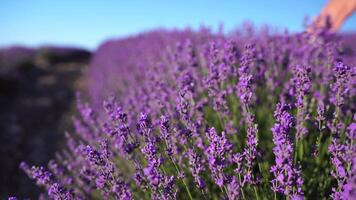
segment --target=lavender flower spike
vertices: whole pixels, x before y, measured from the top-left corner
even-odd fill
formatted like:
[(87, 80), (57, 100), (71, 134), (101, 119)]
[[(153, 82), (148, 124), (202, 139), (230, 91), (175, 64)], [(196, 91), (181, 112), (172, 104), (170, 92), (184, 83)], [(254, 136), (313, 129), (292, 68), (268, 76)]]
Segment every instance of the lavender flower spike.
[(296, 138), (299, 139), (306, 135), (308, 130), (305, 128), (304, 123), (305, 119), (309, 118), (307, 111), (306, 105), (305, 105), (304, 101), (311, 87), (311, 80), (309, 76), (310, 76), (311, 68), (306, 66), (307, 65), (297, 65), (294, 69), (294, 77), (293, 79), (296, 91), (297, 91), (297, 99), (296, 106), (298, 110), (297, 117), (297, 123), (296, 127), (297, 131), (296, 134)]
[(256, 181), (253, 174), (253, 166), (257, 156), (257, 152), (258, 138), (257, 139), (258, 129), (257, 124), (254, 124), (254, 117), (252, 114), (248, 113), (247, 118), (247, 137), (246, 146), (244, 150), (243, 155), (245, 159), (245, 167), (244, 172), (245, 170), (244, 178), (244, 182), (251, 184), (256, 184)]
[(220, 187), (224, 185), (226, 183), (227, 179), (226, 175), (224, 173), (224, 169), (226, 166), (226, 160), (225, 156), (229, 153), (231, 153), (232, 145), (227, 139), (225, 134), (223, 131), (221, 136), (218, 135), (214, 128), (211, 128), (206, 134), (207, 137), (209, 141), (209, 145), (206, 151), (207, 156), (208, 160), (209, 169), (211, 170), (212, 176), (216, 184)]
[(241, 59), (241, 65), (239, 69), (238, 68), (239, 80), (237, 86), (238, 95), (243, 106), (247, 106), (251, 103), (252, 93), (252, 85), (253, 77), (251, 74), (251, 69), (255, 55), (255, 47), (252, 45), (247, 45), (243, 56)]
[[(300, 169), (293, 167), (293, 145), (289, 138), (290, 138), (290, 131), (294, 125), (294, 119), (288, 112), (291, 106), (278, 103), (274, 114), (276, 121), (272, 129), (273, 139), (275, 146), (273, 149), (273, 152), (275, 156), (275, 165), (272, 166), (270, 170), (275, 178), (271, 181), (272, 185), (272, 189), (274, 192), (278, 192), (288, 196), (302, 196), (303, 192), (301, 189), (302, 179), (300, 175)], [(293, 188), (297, 188), (295, 189), (293, 193)]]
[(188, 152), (188, 156), (189, 160), (190, 168), (191, 171), (198, 188), (201, 189), (205, 188), (205, 182), (201, 176), (200, 175), (204, 170), (202, 162), (200, 157), (193, 149), (189, 149)]
[(294, 69), (294, 77), (293, 79), (297, 93), (297, 102), (296, 104), (297, 108), (302, 108), (304, 103), (304, 98), (306, 94), (308, 94), (309, 91), (311, 87), (311, 80), (310, 76), (311, 68), (305, 65), (296, 65)]

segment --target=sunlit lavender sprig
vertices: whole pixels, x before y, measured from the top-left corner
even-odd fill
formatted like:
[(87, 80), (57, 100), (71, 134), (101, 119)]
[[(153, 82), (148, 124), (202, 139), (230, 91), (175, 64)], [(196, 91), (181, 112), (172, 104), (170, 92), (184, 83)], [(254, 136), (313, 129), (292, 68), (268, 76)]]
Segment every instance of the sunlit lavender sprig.
[(217, 185), (220, 187), (225, 186), (223, 185), (227, 183), (227, 177), (225, 173), (224, 174), (224, 170), (227, 165), (227, 161), (226, 157), (229, 152), (230, 154), (230, 152), (232, 148), (232, 144), (228, 141), (224, 132), (223, 131), (221, 136), (218, 135), (215, 129), (216, 128), (210, 128), (206, 133), (209, 142), (209, 146), (207, 147), (206, 152), (207, 155), (209, 168), (211, 172), (211, 175)]
[(328, 111), (325, 109), (327, 109), (324, 104), (321, 100), (318, 100), (317, 107), (317, 114), (315, 118), (315, 123), (318, 129), (319, 133), (316, 144), (316, 149), (314, 153), (314, 155), (318, 155), (319, 154), (321, 149), (322, 143), (321, 143), (323, 135), (323, 132), (326, 127), (325, 125), (326, 121), (326, 116), (325, 112)]
[(22, 162), (19, 167), (30, 177), (35, 180), (38, 185), (46, 188), (48, 193), (48, 196), (56, 200), (67, 199), (81, 199), (74, 194), (74, 193), (63, 186), (56, 181), (54, 176), (48, 171), (42, 167), (38, 167), (34, 166), (31, 169), (26, 163)]
[(104, 108), (106, 112), (109, 117), (109, 121), (104, 123), (102, 127), (103, 130), (113, 142), (114, 146), (118, 151), (122, 155), (131, 153), (140, 145), (136, 136), (132, 134), (130, 126), (128, 122), (128, 116), (126, 112), (124, 112), (123, 108), (117, 105), (114, 101), (114, 99), (109, 99), (111, 100), (104, 101)]
[(238, 69), (239, 77), (237, 88), (238, 93), (242, 109), (243, 120), (246, 124), (247, 139), (243, 154), (244, 161), (243, 172), (243, 183), (256, 184), (255, 176), (253, 174), (253, 166), (257, 155), (258, 135), (257, 137), (258, 131), (257, 124), (255, 124), (255, 117), (250, 109), (252, 102), (252, 98), (253, 90), (252, 92), (253, 84), (253, 77), (252, 75), (254, 60), (256, 52), (254, 45), (247, 45), (244, 52), (240, 62), (240, 68)]
[[(209, 47), (209, 58), (208, 62), (209, 66), (209, 72), (207, 77), (205, 81), (205, 87), (207, 88), (208, 94), (211, 97), (218, 97), (220, 92), (221, 75), (219, 71), (219, 66), (220, 62), (219, 55), (219, 51), (215, 42), (212, 42)], [(213, 103), (213, 107), (215, 111), (219, 111), (220, 107), (219, 104), (218, 99), (213, 98), (212, 99)], [(219, 100), (223, 100), (221, 99), (219, 99)]]
[(252, 70), (252, 67), (255, 55), (255, 50), (256, 52), (254, 45), (247, 45), (243, 55), (241, 58), (240, 63), (240, 67), (238, 70), (239, 80), (237, 86), (237, 91), (242, 107), (248, 107), (251, 103), (253, 91), (252, 93), (252, 87), (253, 75), (251, 74)]
[(329, 151), (331, 155), (331, 161), (334, 166), (334, 170), (330, 173), (337, 181), (337, 187), (333, 187), (333, 193), (331, 196), (334, 200), (341, 199), (349, 199), (345, 197), (350, 197), (354, 195), (350, 190), (352, 188), (356, 188), (352, 181), (355, 180), (355, 168), (356, 146), (356, 122), (355, 124), (356, 119), (356, 115), (354, 115), (354, 121), (349, 125), (347, 129), (346, 138), (344, 143), (341, 142), (341, 140), (334, 137), (331, 144), (329, 146)]
[(311, 86), (311, 80), (310, 75), (311, 69), (309, 66), (305, 65), (296, 65), (294, 68), (294, 76), (293, 78), (294, 86), (296, 90), (296, 100), (297, 98), (296, 106), (298, 111), (297, 115), (297, 119), (296, 130), (297, 130), (296, 135), (297, 140), (301, 139), (301, 138), (307, 134), (307, 129), (305, 126), (305, 120), (309, 118), (309, 114), (306, 112), (308, 111), (305, 103), (308, 92), (309, 93)]
[(86, 146), (82, 146), (78, 147), (78, 151), (85, 157), (89, 164), (88, 166), (94, 173), (95, 184), (97, 188), (101, 189), (102, 195), (108, 198), (112, 197), (120, 199), (132, 199), (131, 191), (127, 188), (126, 184), (120, 178), (117, 170), (115, 164), (111, 160), (111, 153), (109, 150), (109, 146), (108, 141), (104, 140), (100, 142), (100, 148), (101, 149), (97, 150), (92, 147), (88, 145)]
[(151, 120), (147, 114), (143, 113), (141, 113), (137, 128), (141, 135), (143, 135), (145, 142), (144, 146), (141, 149), (141, 151), (145, 157), (147, 161), (147, 165), (144, 170), (144, 173), (147, 178), (152, 186), (153, 190), (158, 190), (159, 185), (163, 182), (163, 177), (159, 170), (159, 168), (163, 160), (158, 154), (157, 156), (157, 151), (156, 147), (157, 139), (153, 134), (153, 126), (151, 122)]
[(172, 140), (171, 138), (170, 121), (169, 117), (166, 115), (162, 115), (160, 119), (160, 134), (161, 140), (165, 141), (166, 149), (166, 153), (168, 156), (172, 156), (174, 152), (173, 153), (173, 149), (176, 149), (172, 146), (174, 145)]
[(256, 176), (253, 171), (253, 167), (257, 157), (257, 153), (258, 140), (257, 136), (258, 132), (257, 124), (254, 124), (254, 116), (252, 115), (248, 115), (247, 122), (247, 135), (246, 146), (244, 149), (243, 155), (245, 160), (244, 171), (243, 175), (244, 179), (244, 183), (247, 183), (253, 185), (257, 183), (258, 182), (256, 178)]
[(236, 199), (240, 198), (241, 194), (241, 185), (237, 178), (234, 176), (233, 176), (231, 181), (230, 182), (227, 187), (227, 193), (228, 191), (227, 195), (229, 199)]
[[(296, 168), (293, 164), (293, 144), (291, 140), (290, 132), (294, 125), (294, 119), (288, 112), (291, 106), (279, 103), (278, 102), (274, 115), (276, 122), (272, 128), (273, 140), (275, 147), (273, 148), (273, 152), (275, 156), (275, 165), (272, 166), (270, 170), (275, 178), (271, 181), (272, 185), (272, 191), (282, 193), (287, 196), (296, 196), (294, 195), (302, 196), (303, 192), (301, 189), (302, 182), (303, 180), (300, 175), (300, 169)], [(293, 190), (294, 187), (297, 190)]]
[(201, 176), (201, 174), (204, 170), (203, 164), (201, 158), (193, 149), (189, 149), (188, 152), (188, 156), (190, 168), (190, 170), (194, 178), (196, 184), (199, 189), (204, 189), (206, 185), (205, 181), (204, 180)]
[(350, 174), (351, 174), (347, 179), (347, 180), (344, 184), (341, 189), (341, 192), (337, 194), (334, 194), (334, 196), (331, 196), (335, 199), (355, 199), (356, 197), (356, 192), (355, 194), (356, 188), (356, 183), (355, 185), (356, 179), (356, 157), (353, 157), (352, 162), (350, 169)]
[[(158, 152), (157, 146), (160, 139), (153, 134), (153, 125), (149, 116), (142, 112), (137, 126), (138, 130), (144, 137), (145, 143), (141, 150), (147, 162), (147, 166), (143, 169), (143, 173), (148, 181), (153, 191), (152, 198), (157, 199), (170, 199), (174, 198), (176, 194), (176, 190), (174, 188), (175, 179), (174, 176), (167, 176), (161, 172), (160, 168), (163, 162), (163, 158)], [(163, 124), (163, 129), (168, 129), (167, 124)], [(159, 191), (163, 188), (163, 193)], [(167, 138), (167, 132), (166, 135)]]
[(350, 88), (350, 85), (348, 84), (352, 74), (351, 68), (342, 62), (337, 62), (333, 68), (334, 76), (336, 80), (334, 84), (332, 85), (331, 90), (331, 92), (335, 95), (330, 95), (331, 97), (331, 102), (339, 109), (344, 104), (345, 100), (345, 95), (349, 92)]

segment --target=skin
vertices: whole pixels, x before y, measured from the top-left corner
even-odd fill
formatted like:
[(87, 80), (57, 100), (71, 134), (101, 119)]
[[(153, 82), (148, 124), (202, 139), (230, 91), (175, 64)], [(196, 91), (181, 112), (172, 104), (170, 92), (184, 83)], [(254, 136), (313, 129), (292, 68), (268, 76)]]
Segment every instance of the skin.
[(356, 11), (356, 0), (329, 0), (325, 7), (322, 10), (320, 14), (315, 20), (313, 24), (309, 29), (309, 31), (313, 31), (313, 29), (322, 27), (326, 26), (328, 20), (330, 23), (331, 28), (330, 26), (331, 31), (335, 32), (339, 30), (344, 21)]

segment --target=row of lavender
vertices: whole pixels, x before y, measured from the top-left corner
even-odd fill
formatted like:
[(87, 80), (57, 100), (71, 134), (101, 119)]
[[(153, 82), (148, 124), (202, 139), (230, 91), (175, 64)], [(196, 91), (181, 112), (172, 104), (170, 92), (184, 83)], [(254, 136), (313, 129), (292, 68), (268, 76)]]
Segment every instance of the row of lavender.
[[(159, 31), (118, 42), (119, 50), (104, 48), (94, 59), (90, 72), (94, 105), (94, 109), (78, 100), (78, 109), (81, 115), (74, 119), (76, 134), (66, 134), (68, 145), (48, 165), (48, 169), (41, 167), (30, 167), (24, 162), (20, 167), (41, 186), (47, 190), (46, 196), (55, 199), (285, 199), (329, 199), (355, 199), (356, 152), (355, 77), (356, 70), (354, 57), (345, 58), (345, 49), (336, 36), (325, 31), (312, 34), (303, 33), (291, 35), (285, 34), (272, 36), (262, 33), (257, 36), (241, 34), (228, 37), (209, 33), (206, 29), (199, 32), (169, 32)], [(96, 107), (110, 92), (114, 94), (104, 100), (104, 109)]]

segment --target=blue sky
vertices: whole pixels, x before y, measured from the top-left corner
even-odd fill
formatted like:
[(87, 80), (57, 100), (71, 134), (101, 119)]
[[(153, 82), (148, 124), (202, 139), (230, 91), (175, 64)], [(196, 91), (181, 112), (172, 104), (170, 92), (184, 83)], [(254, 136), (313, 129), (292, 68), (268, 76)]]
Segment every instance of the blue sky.
[[(139, 1), (129, 0), (100, 0), (95, 1), (87, 0), (61, 0), (57, 1), (47, 0), (0, 0), (0, 47), (14, 45), (38, 46), (46, 44), (61, 45), (69, 45), (94, 49), (101, 43), (107, 39), (121, 37), (160, 27), (167, 28), (183, 28), (189, 26), (193, 28), (198, 28), (203, 24), (211, 27), (216, 30), (219, 24), (223, 24), (226, 31), (231, 30), (247, 20), (252, 21), (257, 27), (266, 24), (274, 27), (287, 28), (291, 31), (302, 31), (304, 16), (315, 16), (322, 8), (326, 0), (234, 0), (229, 1), (207, 0), (184, 1), (154, 0)], [(341, 31), (356, 31), (356, 15), (352, 15), (342, 27)]]

